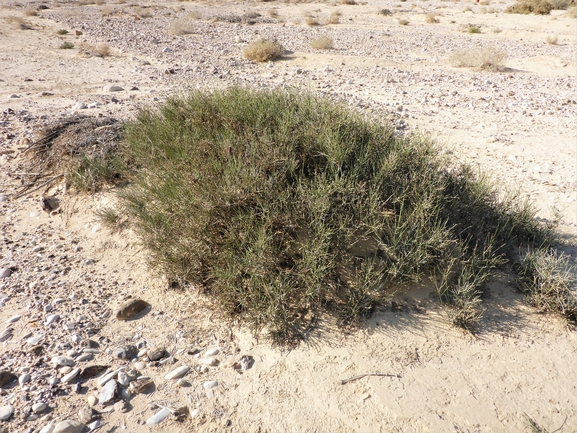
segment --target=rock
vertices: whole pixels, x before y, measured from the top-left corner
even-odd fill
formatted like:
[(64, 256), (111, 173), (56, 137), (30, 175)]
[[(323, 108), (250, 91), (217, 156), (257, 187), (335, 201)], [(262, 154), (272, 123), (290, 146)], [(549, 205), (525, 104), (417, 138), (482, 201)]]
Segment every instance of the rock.
[(66, 383), (70, 382), (77, 377), (80, 372), (80, 368), (75, 368), (63, 377), (61, 379), (62, 383)]
[(191, 386), (190, 382), (187, 381), (187, 380), (180, 378), (182, 379), (177, 380), (177, 385), (181, 387), (187, 387)]
[(11, 405), (6, 405), (8, 406), (4, 406), (0, 407), (0, 420), (3, 421), (7, 420), (13, 415), (14, 411), (14, 407)]
[(87, 401), (90, 407), (92, 407), (96, 406), (99, 402), (97, 397), (93, 395), (89, 395), (87, 399)]
[(80, 344), (82, 347), (87, 348), (96, 348), (100, 345), (95, 341), (90, 339), (84, 339)]
[(84, 424), (78, 421), (72, 420), (64, 420), (55, 425), (54, 429), (51, 433), (81, 433), (84, 428)]
[(112, 85), (104, 88), (106, 89), (104, 90), (111, 92), (117, 92), (125, 90), (120, 86), (116, 85)]
[(69, 366), (74, 367), (76, 363), (75, 362), (72, 358), (64, 356), (56, 356), (51, 359), (51, 362), (56, 366)]
[(20, 386), (22, 386), (30, 381), (31, 377), (32, 376), (28, 373), (23, 373), (19, 378), (19, 382)]
[(127, 320), (150, 307), (150, 304), (140, 299), (131, 299), (120, 306), (120, 307), (116, 313), (116, 318), (119, 320)]
[(17, 379), (17, 376), (10, 372), (5, 370), (0, 370), (0, 388), (4, 388), (4, 387), (12, 382)]
[(208, 381), (203, 383), (203, 388), (207, 390), (216, 387), (218, 384), (219, 383), (215, 380), (211, 380), (213, 381)]
[(35, 413), (42, 413), (47, 407), (48, 406), (44, 403), (40, 402), (35, 404), (32, 406), (32, 411)]
[(191, 367), (187, 366), (181, 366), (172, 371), (165, 375), (165, 379), (167, 380), (176, 379), (180, 378), (187, 374)]
[(11, 269), (7, 268), (1, 268), (0, 271), (0, 278), (6, 278), (10, 277), (12, 272)]
[(219, 353), (219, 349), (217, 348), (213, 348), (206, 351), (204, 356), (207, 357), (212, 357), (218, 354)]
[(152, 361), (157, 361), (164, 357), (166, 354), (166, 349), (163, 347), (154, 347), (156, 348), (152, 348), (147, 351), (147, 355), (151, 362)]
[(82, 354), (75, 359), (78, 362), (83, 362), (88, 361), (93, 359), (93, 354), (89, 353), (85, 353), (83, 354)]
[(126, 360), (130, 360), (136, 357), (138, 352), (138, 349), (133, 345), (128, 345), (124, 346), (121, 346), (116, 349), (115, 348), (114, 355), (119, 358)]
[(136, 393), (141, 393), (143, 392), (153, 384), (153, 381), (149, 378), (141, 378), (130, 383), (130, 390)]
[(167, 418), (171, 413), (168, 409), (164, 408), (158, 412), (154, 415), (147, 419), (146, 424), (153, 425), (158, 424)]
[(59, 371), (63, 376), (67, 374), (73, 370), (72, 367), (68, 366), (63, 366)]
[(80, 374), (81, 378), (86, 379), (91, 378), (97, 376), (101, 373), (109, 368), (109, 366), (103, 365), (92, 365), (84, 368)]
[(33, 336), (26, 339), (26, 343), (32, 345), (36, 345), (43, 337), (43, 335), (35, 335), (37, 336)]
[(128, 411), (128, 407), (125, 401), (123, 400), (121, 400), (116, 403), (115, 403), (113, 407), (115, 412), (117, 412), (124, 413)]
[(111, 378), (104, 386), (101, 391), (99, 398), (99, 403), (103, 405), (105, 405), (109, 402), (115, 397), (117, 389), (117, 384), (116, 380), (112, 379)]
[(79, 420), (83, 423), (87, 423), (91, 421), (94, 414), (92, 407), (88, 406), (83, 406), (79, 411), (78, 416)]
[(56, 314), (54, 314), (46, 316), (45, 325), (50, 325), (56, 322), (60, 319), (60, 316)]
[(53, 433), (53, 432), (55, 425), (53, 421), (42, 428), (39, 432), (40, 433)]
[(21, 315), (15, 315), (11, 317), (5, 322), (8, 323), (14, 323), (21, 319)]
[(130, 377), (123, 371), (122, 371), (118, 373), (118, 375), (117, 380), (119, 384), (123, 386), (127, 386), (130, 382)]
[(98, 379), (98, 383), (101, 387), (102, 386), (110, 380), (117, 376), (117, 375), (119, 372), (124, 370), (124, 367), (122, 367), (118, 369), (108, 373), (104, 375), (100, 378)]
[(13, 334), (13, 329), (9, 327), (8, 327), (1, 333), (0, 334), (0, 342), (3, 342), (8, 340), (12, 338)]
[(142, 370), (146, 368), (146, 363), (141, 361), (139, 361), (134, 364), (134, 368), (138, 370)]
[(82, 109), (86, 109), (88, 107), (83, 103), (81, 102), (77, 102), (72, 108), (73, 112), (74, 111)]
[(202, 358), (198, 360), (198, 363), (202, 365), (212, 366), (216, 366), (218, 364), (218, 360), (215, 358)]

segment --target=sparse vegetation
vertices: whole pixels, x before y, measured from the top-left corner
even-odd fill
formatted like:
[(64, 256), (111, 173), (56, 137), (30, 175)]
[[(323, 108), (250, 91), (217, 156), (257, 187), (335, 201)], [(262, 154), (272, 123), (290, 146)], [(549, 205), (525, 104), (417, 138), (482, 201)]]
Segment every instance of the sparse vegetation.
[(74, 48), (74, 44), (70, 42), (66, 41), (59, 46), (59, 49), (72, 49)]
[(388, 16), (392, 15), (392, 12), (388, 9), (380, 9), (379, 12), (379, 14), (384, 16)]
[(551, 4), (554, 10), (566, 10), (573, 4), (575, 4), (570, 0), (548, 0)]
[(425, 22), (431, 24), (435, 23), (439, 23), (439, 21), (436, 14), (432, 12), (428, 12), (425, 16)]
[(568, 257), (564, 255), (542, 249), (532, 250), (525, 254), (516, 269), (517, 276), (516, 284), (519, 289), (526, 294), (528, 302), (541, 312), (546, 313), (552, 312), (560, 314), (568, 320), (573, 322), (577, 322), (577, 286), (576, 271), (572, 266)]
[(356, 0), (341, 0), (341, 4), (346, 5), (357, 5), (358, 3), (357, 4)]
[(187, 18), (193, 20), (198, 20), (202, 19), (202, 13), (199, 11), (193, 11), (187, 14)]
[(269, 17), (277, 19), (279, 16), (278, 10), (275, 8), (271, 9), (268, 12)]
[(330, 16), (328, 20), (327, 24), (339, 24), (342, 13), (339, 11), (333, 11)]
[(505, 11), (506, 13), (523, 14), (529, 14), (548, 15), (553, 8), (553, 5), (547, 0), (517, 0), (513, 5), (508, 7)]
[(244, 57), (255, 62), (264, 62), (276, 60), (284, 54), (284, 48), (277, 40), (264, 39), (260, 39), (247, 46), (243, 51)]
[(305, 20), (306, 25), (311, 26), (317, 26), (319, 25), (319, 21), (313, 16), (307, 16), (306, 15)]
[(558, 43), (558, 39), (557, 35), (548, 35), (546, 38), (546, 43), (548, 44), (555, 45)]
[(60, 35), (65, 35), (69, 33), (68, 31), (64, 29), (61, 29), (57, 31), (57, 34)]
[(334, 48), (334, 44), (333, 39), (325, 35), (320, 35), (316, 37), (311, 41), (310, 46), (314, 49), (328, 50)]
[(81, 43), (79, 48), (79, 52), (80, 56), (85, 57), (107, 57), (111, 55), (110, 47), (106, 44), (100, 44), (94, 45), (86, 43)]
[(179, 20), (171, 23), (169, 27), (169, 33), (175, 35), (187, 35), (196, 33), (194, 26), (187, 20)]
[(217, 298), (224, 312), (244, 318), (255, 330), (264, 330), (277, 341), (286, 342), (299, 337), (317, 313), (329, 310), (346, 323), (353, 324), (371, 312), (375, 305), (386, 303), (393, 287), (419, 281), (435, 270), (443, 276), (438, 284), (439, 297), (447, 306), (450, 317), (456, 325), (471, 329), (482, 312), (481, 293), (485, 282), (520, 244), (545, 245), (551, 241), (551, 231), (534, 220), (530, 206), (499, 194), (490, 183), (477, 177), (467, 166), (454, 166), (427, 138), (415, 135), (397, 136), (390, 125), (370, 122), (340, 105), (306, 94), (234, 88), (222, 91), (194, 92), (184, 97), (172, 97), (158, 109), (144, 108), (135, 120), (126, 125), (124, 157), (127, 171), (121, 177), (134, 179), (132, 186), (122, 191), (120, 213), (129, 215), (151, 256), (151, 263), (171, 281), (192, 282)]
[(23, 18), (12, 16), (8, 16), (4, 19), (7, 23), (12, 25), (16, 28), (22, 30), (29, 30), (32, 28), (30, 23), (23, 19)]
[(402, 18), (398, 20), (398, 23), (403, 26), (407, 26), (409, 24), (409, 20)]
[(452, 54), (449, 59), (450, 64), (455, 67), (468, 67), (483, 70), (497, 71), (505, 69), (504, 62), (506, 58), (506, 53), (502, 50), (488, 46), (477, 48), (478, 49), (458, 50)]
[(567, 16), (571, 18), (577, 18), (577, 6), (573, 6), (569, 8), (568, 8), (565, 14), (565, 16)]
[(24, 15), (27, 16), (38, 16), (38, 11), (32, 8), (26, 8), (24, 11)]
[(150, 18), (152, 17), (152, 13), (149, 8), (146, 8), (138, 6), (132, 9), (134, 15), (140, 18)]

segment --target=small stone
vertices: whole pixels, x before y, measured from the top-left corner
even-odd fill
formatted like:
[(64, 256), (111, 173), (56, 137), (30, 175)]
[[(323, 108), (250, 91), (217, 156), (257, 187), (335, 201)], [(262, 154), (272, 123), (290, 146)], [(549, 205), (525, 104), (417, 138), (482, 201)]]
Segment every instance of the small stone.
[(83, 33), (81, 31), (77, 30), (75, 30), (75, 35), (78, 36), (82, 35)]
[(84, 368), (81, 373), (80, 376), (84, 379), (95, 377), (109, 368), (109, 366), (103, 365), (92, 365)]
[(19, 382), (20, 386), (22, 386), (27, 383), (31, 380), (31, 375), (28, 373), (23, 373), (19, 378)]
[(98, 379), (98, 383), (100, 386), (104, 386), (109, 380), (115, 378), (119, 372), (124, 370), (124, 367), (122, 367), (118, 369), (108, 373), (104, 375)]
[(81, 433), (84, 428), (84, 424), (78, 421), (72, 420), (64, 420), (64, 421), (57, 423), (52, 433)]
[(198, 409), (194, 409), (190, 414), (191, 418), (195, 418), (196, 417), (200, 414), (200, 410)]
[(94, 413), (92, 407), (88, 406), (83, 406), (79, 411), (78, 416), (79, 420), (84, 423), (87, 423), (91, 421)]
[(76, 360), (78, 362), (83, 362), (88, 361), (93, 359), (93, 355), (90, 353), (84, 353), (77, 357)]
[(215, 358), (202, 358), (198, 360), (198, 363), (202, 365), (212, 366), (216, 366), (218, 364), (218, 360)]
[(52, 433), (54, 429), (55, 425), (54, 422), (51, 422), (43, 427), (39, 432), (40, 433)]
[(87, 399), (88, 405), (91, 407), (95, 407), (98, 403), (98, 399), (97, 397), (93, 395), (89, 395)]
[(39, 419), (39, 415), (35, 414), (31, 414), (27, 416), (26, 419), (27, 422), (35, 421), (35, 420)]
[(153, 384), (153, 381), (149, 378), (140, 378), (130, 383), (130, 390), (136, 393), (141, 393), (143, 392)]
[(119, 384), (123, 386), (127, 386), (130, 382), (130, 377), (123, 371), (122, 371), (118, 373), (117, 379)]
[(75, 368), (62, 378), (61, 380), (63, 383), (67, 383), (70, 382), (77, 377), (80, 372), (80, 368)]
[(168, 409), (164, 408), (161, 409), (161, 410), (154, 415), (147, 419), (146, 424), (153, 425), (158, 424), (167, 418), (171, 413)]
[(218, 381), (214, 380), (210, 381), (208, 381), (203, 383), (203, 388), (207, 390), (215, 387), (218, 385)]
[(82, 109), (86, 109), (88, 107), (83, 103), (81, 102), (77, 102), (72, 108), (73, 112), (74, 111)]
[(9, 327), (8, 327), (1, 333), (0, 334), (0, 342), (3, 342), (8, 340), (12, 338), (13, 334), (13, 329)]
[(132, 345), (125, 345), (127, 346), (122, 346), (115, 349), (114, 354), (118, 358), (126, 360), (130, 360), (136, 357), (138, 352), (136, 346)]
[(76, 344), (80, 343), (82, 341), (82, 337), (77, 334), (74, 334), (72, 337), (72, 342)]
[(207, 357), (212, 357), (218, 354), (219, 353), (219, 349), (217, 348), (213, 348), (206, 351), (204, 356)]
[(54, 314), (46, 316), (45, 325), (49, 325), (56, 322), (60, 319), (60, 316), (56, 314)]
[(94, 233), (99, 232), (101, 230), (102, 226), (99, 224), (97, 224), (93, 226), (91, 231)]
[(116, 380), (112, 379), (111, 378), (104, 386), (101, 391), (99, 398), (99, 402), (103, 405), (104, 405), (111, 401), (114, 397), (116, 393), (117, 389), (117, 384)]
[(32, 411), (37, 414), (40, 413), (42, 413), (47, 407), (48, 406), (44, 403), (40, 402), (35, 404), (32, 406)]
[(54, 386), (58, 384), (59, 382), (59, 378), (54, 376), (55, 377), (51, 377), (48, 381), (51, 386)]
[(186, 380), (181, 378), (176, 382), (178, 386), (183, 387), (189, 387), (192, 385)]
[(7, 420), (13, 415), (14, 411), (14, 407), (11, 405), (6, 405), (8, 406), (4, 406), (0, 407), (0, 420), (3, 421)]
[(180, 378), (187, 374), (191, 367), (187, 366), (181, 366), (172, 371), (165, 375), (165, 379), (167, 380), (176, 379)]
[(29, 352), (34, 354), (37, 356), (38, 356), (43, 352), (44, 348), (42, 345), (35, 345), (29, 349)]
[(134, 368), (138, 370), (144, 370), (146, 367), (146, 363), (141, 361), (139, 361), (134, 364)]
[(37, 335), (35, 336), (29, 337), (26, 341), (27, 344), (34, 345), (38, 344), (38, 343), (43, 337), (43, 335)]
[(14, 323), (21, 319), (21, 315), (15, 315), (11, 317), (5, 322), (8, 323)]
[(85, 348), (96, 348), (100, 345), (95, 341), (90, 339), (85, 339), (81, 341), (81, 346)]
[(68, 366), (63, 366), (59, 371), (60, 374), (65, 375), (72, 371), (72, 367)]
[(6, 278), (10, 277), (12, 272), (11, 269), (7, 268), (1, 268), (0, 271), (0, 278)]
[(127, 320), (131, 318), (137, 314), (149, 308), (150, 304), (140, 299), (131, 299), (120, 306), (116, 314), (116, 318), (119, 320)]
[(157, 361), (164, 357), (166, 354), (166, 349), (163, 347), (154, 347), (156, 348), (152, 348), (147, 351), (147, 355), (151, 362), (152, 361)]
[(10, 372), (5, 370), (0, 370), (0, 388), (4, 388), (4, 387), (12, 382), (17, 379), (17, 376)]
[(112, 85), (104, 88), (106, 89), (104, 90), (111, 92), (117, 92), (125, 90), (120, 86), (116, 85)]
[(126, 402), (122, 400), (121, 400), (116, 403), (115, 403), (113, 407), (115, 412), (117, 412), (124, 413), (128, 411), (128, 408)]
[(56, 356), (52, 358), (51, 362), (56, 366), (69, 366), (74, 367), (76, 363), (75, 362), (72, 358), (64, 356)]

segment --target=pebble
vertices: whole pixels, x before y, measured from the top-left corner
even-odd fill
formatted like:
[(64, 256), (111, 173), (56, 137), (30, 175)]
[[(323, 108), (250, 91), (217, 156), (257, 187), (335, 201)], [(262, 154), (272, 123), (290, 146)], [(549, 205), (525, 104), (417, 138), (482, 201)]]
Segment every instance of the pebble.
[(95, 233), (100, 231), (102, 227), (100, 224), (97, 224), (93, 226), (91, 230), (94, 234)]
[(97, 429), (101, 425), (100, 420), (96, 420), (94, 421), (88, 425), (89, 431), (93, 431)]
[(219, 349), (217, 348), (213, 348), (206, 351), (204, 356), (207, 357), (212, 357), (218, 354), (219, 353)]
[(31, 375), (28, 373), (23, 373), (19, 378), (19, 382), (20, 386), (22, 386), (27, 383), (31, 380)]
[(11, 269), (7, 268), (1, 268), (0, 271), (0, 278), (7, 278), (11, 276)]
[(191, 367), (187, 366), (181, 366), (172, 371), (165, 375), (165, 379), (167, 380), (176, 379), (180, 378), (187, 374)]
[(38, 343), (43, 337), (43, 335), (37, 335), (35, 336), (29, 337), (26, 341), (27, 344), (34, 345), (38, 344)]
[(67, 383), (71, 381), (77, 377), (80, 372), (80, 368), (75, 368), (62, 378), (61, 380), (63, 383)]
[(15, 315), (11, 317), (5, 322), (8, 323), (14, 323), (20, 320), (21, 316), (19, 315)]
[(116, 380), (112, 379), (111, 378), (104, 386), (101, 391), (99, 398), (99, 403), (103, 405), (104, 405), (111, 401), (114, 397), (116, 393), (117, 389), (117, 384)]
[(116, 314), (116, 318), (119, 320), (127, 320), (149, 308), (151, 306), (147, 302), (140, 299), (131, 299), (120, 306)]
[(125, 345), (127, 346), (122, 346), (115, 349), (114, 354), (118, 358), (126, 360), (130, 360), (136, 357), (138, 353), (136, 346), (132, 345)]
[(116, 377), (119, 372), (124, 370), (124, 367), (122, 367), (118, 369), (104, 375), (98, 380), (98, 385), (102, 386), (108, 382), (115, 377)]
[(142, 370), (146, 368), (146, 363), (141, 361), (139, 361), (134, 364), (134, 368), (137, 370)]
[(14, 407), (11, 405), (8, 405), (0, 407), (0, 420), (4, 421), (7, 420), (13, 415), (14, 411)]
[(59, 382), (59, 378), (57, 377), (51, 377), (48, 382), (49, 382), (50, 385), (53, 386), (57, 385)]
[(164, 408), (161, 409), (161, 410), (154, 415), (147, 419), (146, 424), (153, 425), (158, 424), (167, 418), (171, 413), (168, 409)]
[(94, 413), (92, 407), (88, 406), (83, 406), (79, 411), (78, 413), (78, 417), (81, 422), (86, 423), (90, 422), (92, 420)]
[(90, 353), (85, 353), (80, 355), (76, 358), (76, 362), (83, 362), (88, 361), (93, 359), (93, 355)]
[(99, 402), (97, 397), (93, 395), (89, 395), (87, 399), (88, 404), (92, 407), (96, 406)]
[(157, 361), (164, 357), (166, 354), (166, 349), (163, 347), (154, 347), (156, 348), (152, 348), (147, 351), (147, 355), (151, 362), (152, 361)]
[(198, 363), (202, 365), (213, 366), (217, 365), (218, 364), (218, 360), (215, 358), (202, 358), (198, 360)]
[(52, 433), (55, 427), (55, 426), (54, 422), (51, 422), (43, 427), (39, 432), (40, 433)]
[(68, 366), (63, 366), (59, 371), (60, 374), (65, 375), (72, 371), (72, 367)]
[(123, 386), (127, 386), (130, 382), (130, 377), (123, 371), (122, 371), (118, 373), (118, 375), (117, 379), (119, 384)]
[(17, 376), (10, 372), (6, 370), (0, 370), (0, 388), (4, 388), (4, 387), (12, 382), (17, 379)]
[(49, 325), (56, 322), (60, 319), (60, 316), (56, 314), (54, 314), (46, 316), (45, 325)]
[(72, 358), (64, 356), (56, 356), (52, 358), (51, 362), (56, 366), (70, 366), (74, 367), (76, 363), (75, 362)]
[(35, 212), (31, 212), (29, 216), (32, 218), (37, 217), (38, 217), (42, 214), (38, 211), (33, 211)]
[(1, 333), (0, 334), (0, 342), (6, 341), (12, 338), (13, 334), (13, 329), (11, 328), (7, 328)]
[(55, 425), (54, 429), (51, 433), (81, 433), (84, 428), (84, 424), (78, 421), (74, 420), (64, 420)]
[(123, 400), (121, 400), (116, 403), (115, 403), (113, 407), (115, 412), (117, 412), (124, 413), (128, 411), (128, 407), (125, 401)]
[(39, 403), (35, 403), (32, 407), (32, 411), (37, 414), (40, 413), (42, 413), (47, 407), (48, 406), (44, 403), (40, 402)]
[(111, 92), (116, 92), (125, 90), (120, 86), (116, 85), (112, 85), (104, 88), (106, 89), (104, 90)]
[(218, 381), (214, 380), (210, 381), (208, 381), (203, 383), (203, 388), (207, 390), (215, 387), (218, 385)]
[(153, 384), (153, 381), (149, 378), (144, 377), (146, 378), (140, 378), (130, 383), (130, 390), (136, 393), (141, 393), (143, 392)]
[(73, 112), (74, 111), (82, 109), (86, 109), (88, 107), (83, 103), (81, 102), (77, 102), (72, 108)]

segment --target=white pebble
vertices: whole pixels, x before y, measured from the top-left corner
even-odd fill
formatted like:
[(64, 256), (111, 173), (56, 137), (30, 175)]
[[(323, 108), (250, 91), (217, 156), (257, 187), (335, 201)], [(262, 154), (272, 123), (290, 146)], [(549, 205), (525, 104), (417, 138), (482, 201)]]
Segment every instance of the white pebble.
[(219, 349), (217, 348), (213, 348), (208, 350), (205, 352), (205, 357), (211, 357), (217, 355), (219, 353)]
[(19, 321), (21, 317), (20, 315), (16, 315), (11, 317), (5, 322), (8, 323), (14, 323), (18, 321), (18, 319)]
[(46, 318), (45, 325), (49, 325), (56, 322), (60, 319), (60, 316), (56, 314), (52, 314), (54, 315), (50, 315), (46, 316)]
[(203, 388), (207, 390), (216, 387), (218, 384), (219, 383), (215, 380), (211, 381), (208, 381), (203, 383)]
[(42, 428), (39, 432), (40, 433), (52, 433), (54, 429), (55, 425), (53, 421)]
[(19, 382), (20, 386), (22, 386), (27, 383), (31, 380), (31, 375), (28, 373), (23, 373), (19, 378)]
[(32, 411), (35, 413), (40, 413), (44, 411), (47, 407), (48, 406), (44, 403), (40, 402), (35, 404), (32, 406)]
[(54, 356), (51, 360), (52, 363), (56, 366), (75, 366), (75, 362), (72, 358), (64, 356)]
[(41, 215), (41, 213), (37, 211), (33, 212), (31, 212), (30, 215), (30, 217), (37, 217)]
[(218, 362), (216, 358), (203, 358), (198, 360), (198, 363), (202, 365), (214, 366), (217, 365)]
[(177, 379), (183, 377), (190, 370), (190, 366), (181, 366), (172, 371), (168, 373), (165, 377), (166, 380)]
[(154, 415), (147, 419), (146, 424), (152, 425), (157, 424), (161, 422), (168, 417), (171, 413), (168, 409), (164, 408), (158, 412)]
[(123, 371), (122, 371), (118, 373), (118, 378), (117, 376), (118, 384), (119, 382), (122, 386), (126, 386), (130, 383), (130, 379), (128, 375)]

